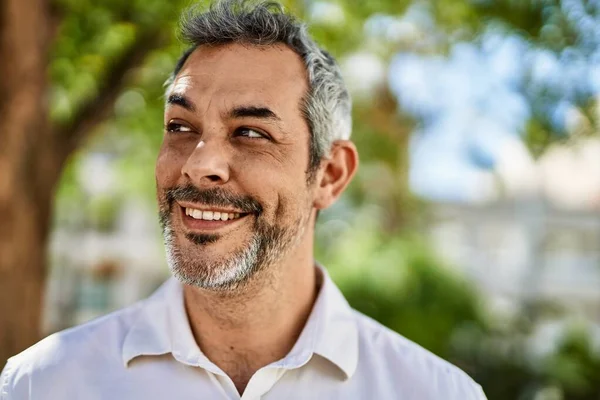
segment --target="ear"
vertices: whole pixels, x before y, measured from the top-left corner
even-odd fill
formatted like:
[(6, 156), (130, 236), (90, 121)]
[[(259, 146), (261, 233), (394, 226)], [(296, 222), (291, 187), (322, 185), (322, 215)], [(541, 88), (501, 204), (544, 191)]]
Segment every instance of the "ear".
[(321, 161), (320, 172), (317, 176), (317, 183), (313, 205), (318, 210), (327, 208), (337, 200), (350, 182), (357, 170), (359, 162), (357, 149), (353, 142), (346, 140), (340, 140), (333, 143), (329, 157)]

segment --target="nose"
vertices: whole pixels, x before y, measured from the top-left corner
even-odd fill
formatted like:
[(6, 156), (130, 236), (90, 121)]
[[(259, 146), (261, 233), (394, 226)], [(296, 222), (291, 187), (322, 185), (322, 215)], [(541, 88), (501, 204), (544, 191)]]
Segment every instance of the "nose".
[(214, 141), (211, 143), (201, 140), (195, 148), (183, 166), (181, 173), (193, 183), (199, 187), (203, 187), (218, 185), (225, 183), (229, 180), (229, 165), (224, 150)]

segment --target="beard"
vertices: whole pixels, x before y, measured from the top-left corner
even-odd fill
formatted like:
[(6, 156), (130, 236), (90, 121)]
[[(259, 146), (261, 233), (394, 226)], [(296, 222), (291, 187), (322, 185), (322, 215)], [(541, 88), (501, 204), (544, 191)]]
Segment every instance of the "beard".
[[(224, 291), (230, 291), (240, 287), (258, 273), (279, 260), (298, 243), (303, 234), (310, 213), (305, 213), (288, 226), (267, 223), (262, 216), (263, 209), (260, 203), (252, 197), (235, 195), (220, 188), (200, 190), (191, 185), (166, 190), (164, 200), (159, 202), (159, 220), (162, 228), (169, 269), (180, 282), (201, 288)], [(221, 258), (213, 259), (195, 257), (181, 249), (172, 223), (173, 209), (176, 200), (199, 203), (209, 206), (228, 207), (250, 214), (244, 218), (254, 217), (254, 223), (248, 240), (239, 248), (228, 254), (224, 254)], [(195, 246), (206, 246), (219, 240), (220, 234), (188, 234), (184, 237)]]

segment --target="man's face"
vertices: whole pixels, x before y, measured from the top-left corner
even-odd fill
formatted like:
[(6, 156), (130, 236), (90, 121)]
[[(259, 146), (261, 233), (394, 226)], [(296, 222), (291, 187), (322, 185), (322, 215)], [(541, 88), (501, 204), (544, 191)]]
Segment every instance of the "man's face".
[(170, 268), (182, 282), (206, 288), (231, 288), (248, 279), (253, 273), (278, 260), (299, 242), (311, 221), (314, 191), (306, 176), (309, 160), (309, 131), (300, 111), (301, 100), (308, 88), (304, 64), (298, 55), (284, 45), (261, 47), (233, 44), (213, 47), (201, 46), (192, 53), (173, 83), (165, 113), (165, 134), (156, 167), (157, 193)]

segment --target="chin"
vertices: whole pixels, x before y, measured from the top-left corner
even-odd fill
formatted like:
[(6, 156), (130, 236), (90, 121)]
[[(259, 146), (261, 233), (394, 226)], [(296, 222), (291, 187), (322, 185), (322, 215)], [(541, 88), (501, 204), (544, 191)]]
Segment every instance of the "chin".
[[(205, 249), (198, 251), (198, 245), (192, 243), (193, 249), (189, 248), (182, 252), (180, 247), (167, 245), (167, 260), (172, 274), (182, 283), (204, 289), (221, 290), (227, 290), (238, 287), (252, 277), (256, 272), (262, 268), (260, 243), (254, 240), (245, 247), (226, 257), (220, 257), (215, 254), (217, 249), (209, 249), (209, 247), (217, 246), (221, 243), (212, 243), (201, 245)], [(193, 252), (198, 254), (190, 256)]]

